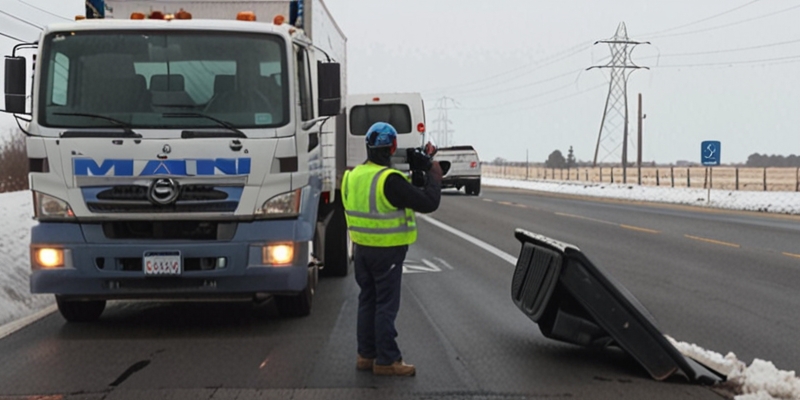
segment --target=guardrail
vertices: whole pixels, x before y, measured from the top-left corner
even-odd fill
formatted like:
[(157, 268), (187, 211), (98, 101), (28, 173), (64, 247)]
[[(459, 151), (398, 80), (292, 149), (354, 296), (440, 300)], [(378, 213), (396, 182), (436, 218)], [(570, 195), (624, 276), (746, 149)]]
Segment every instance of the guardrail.
[(743, 167), (679, 167), (675, 166), (655, 167), (642, 167), (640, 176), (637, 167), (628, 167), (625, 172), (621, 166), (558, 168), (549, 168), (522, 164), (499, 165), (482, 164), (482, 174), (486, 177), (526, 180), (601, 182), (627, 184), (635, 184), (649, 186), (708, 188), (727, 190), (758, 191), (789, 191), (800, 192), (800, 167), (771, 167), (765, 168)]

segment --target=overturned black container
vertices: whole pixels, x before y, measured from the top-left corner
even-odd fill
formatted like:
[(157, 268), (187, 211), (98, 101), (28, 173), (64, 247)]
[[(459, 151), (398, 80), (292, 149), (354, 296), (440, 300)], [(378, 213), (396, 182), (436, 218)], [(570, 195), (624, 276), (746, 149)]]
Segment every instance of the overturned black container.
[(656, 326), (653, 318), (640, 302), (609, 274), (593, 264), (576, 246), (517, 228), (515, 235), (522, 245), (512, 281), (512, 298), (518, 308), (537, 324), (544, 335), (549, 338), (587, 347), (618, 346), (628, 353), (645, 368), (654, 379), (663, 380), (676, 373), (680, 373), (690, 380), (711, 385), (722, 380), (720, 376), (693, 360), (682, 355), (665, 337)]

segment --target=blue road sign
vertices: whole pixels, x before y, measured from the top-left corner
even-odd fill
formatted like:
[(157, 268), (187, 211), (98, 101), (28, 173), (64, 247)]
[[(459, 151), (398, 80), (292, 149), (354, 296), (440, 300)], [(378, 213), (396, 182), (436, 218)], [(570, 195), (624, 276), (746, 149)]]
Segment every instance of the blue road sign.
[(702, 165), (707, 166), (719, 166), (721, 162), (721, 141), (703, 141), (701, 144), (701, 161)]

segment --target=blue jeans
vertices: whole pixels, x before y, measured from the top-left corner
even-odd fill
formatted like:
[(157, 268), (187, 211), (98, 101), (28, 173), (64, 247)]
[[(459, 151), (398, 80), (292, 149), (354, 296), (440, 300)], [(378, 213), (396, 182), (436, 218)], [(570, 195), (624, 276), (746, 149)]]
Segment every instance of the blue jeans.
[(376, 358), (376, 364), (383, 365), (389, 365), (401, 359), (401, 353), (396, 342), (397, 332), (395, 328), (395, 321), (400, 304), (401, 283), (403, 264), (408, 249), (408, 245), (392, 247), (375, 247), (355, 245), (354, 262), (355, 278), (360, 288), (357, 327), (358, 354), (366, 358)]

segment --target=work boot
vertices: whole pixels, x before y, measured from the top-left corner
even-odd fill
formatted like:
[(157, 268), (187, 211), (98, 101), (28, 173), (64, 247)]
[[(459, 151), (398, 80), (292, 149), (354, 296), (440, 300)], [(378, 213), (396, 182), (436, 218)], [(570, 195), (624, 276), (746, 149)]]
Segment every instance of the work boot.
[(357, 370), (372, 370), (375, 359), (373, 358), (367, 358), (363, 357), (359, 354), (357, 358), (357, 364), (356, 366)]
[(377, 375), (386, 376), (415, 376), (416, 371), (414, 366), (404, 363), (402, 359), (397, 361), (390, 365), (384, 365), (374, 364), (373, 369), (373, 374)]

